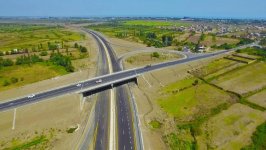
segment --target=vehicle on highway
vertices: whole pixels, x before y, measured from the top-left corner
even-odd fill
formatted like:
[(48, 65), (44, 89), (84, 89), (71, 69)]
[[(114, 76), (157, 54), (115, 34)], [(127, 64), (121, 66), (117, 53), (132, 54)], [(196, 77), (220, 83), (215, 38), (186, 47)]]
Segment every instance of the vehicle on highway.
[(95, 82), (97, 83), (102, 83), (102, 79), (100, 79)]
[(35, 97), (35, 94), (31, 94), (33, 95), (29, 95), (28, 98), (32, 98)]
[(79, 87), (82, 85), (80, 84), (75, 85), (78, 87)]
[(145, 68), (148, 68), (152, 66), (151, 64), (147, 65), (146, 64)]

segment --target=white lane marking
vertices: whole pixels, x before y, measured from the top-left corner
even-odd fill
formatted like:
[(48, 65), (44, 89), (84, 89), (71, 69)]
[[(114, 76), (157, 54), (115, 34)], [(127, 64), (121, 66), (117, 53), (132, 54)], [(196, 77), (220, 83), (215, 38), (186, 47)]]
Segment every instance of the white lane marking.
[(124, 134), (124, 128), (123, 130), (123, 136)]
[(144, 75), (142, 75), (142, 77), (144, 80), (149, 86), (150, 87), (152, 87), (150, 83), (145, 79)]
[(16, 129), (15, 128), (16, 115), (16, 109), (15, 107), (14, 112), (13, 119), (12, 130)]

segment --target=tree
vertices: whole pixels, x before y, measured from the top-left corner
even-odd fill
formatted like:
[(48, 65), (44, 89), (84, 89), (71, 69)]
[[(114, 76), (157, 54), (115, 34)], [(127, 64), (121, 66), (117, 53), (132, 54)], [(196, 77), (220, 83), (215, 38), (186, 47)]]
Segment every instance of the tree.
[(47, 56), (48, 54), (48, 52), (46, 51), (42, 51), (40, 54), (40, 56)]
[(160, 56), (161, 55), (157, 52), (153, 52), (151, 55), (152, 57), (159, 58)]
[(168, 35), (163, 35), (162, 37), (162, 41), (164, 46), (171, 46), (172, 45), (173, 37)]
[(12, 66), (14, 64), (12, 60), (10, 59), (3, 59), (2, 62), (2, 66), (6, 66), (4, 67), (8, 66)]
[(156, 39), (157, 37), (155, 33), (151, 32), (149, 33), (147, 33), (146, 38), (151, 39)]
[(74, 45), (74, 48), (79, 48), (79, 46), (76, 42)]
[(80, 50), (82, 53), (86, 53), (87, 52), (87, 48), (85, 47), (81, 47)]
[(62, 66), (67, 70), (65, 71), (72, 72), (74, 71), (74, 67), (72, 65), (70, 57), (66, 56), (61, 55), (63, 54), (57, 53), (52, 53), (50, 57), (50, 61), (54, 64), (57, 65)]

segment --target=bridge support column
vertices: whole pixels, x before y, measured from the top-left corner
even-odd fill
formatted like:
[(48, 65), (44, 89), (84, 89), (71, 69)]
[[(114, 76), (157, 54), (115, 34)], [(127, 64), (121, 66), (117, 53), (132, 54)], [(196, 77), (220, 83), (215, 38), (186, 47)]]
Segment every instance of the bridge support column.
[(80, 110), (82, 111), (84, 106), (85, 100), (86, 99), (81, 92), (80, 97)]
[(134, 78), (134, 82), (137, 86), (138, 84), (138, 78), (136, 78), (138, 77)]
[(12, 130), (16, 129), (15, 128), (16, 118), (16, 109), (15, 107), (13, 117)]

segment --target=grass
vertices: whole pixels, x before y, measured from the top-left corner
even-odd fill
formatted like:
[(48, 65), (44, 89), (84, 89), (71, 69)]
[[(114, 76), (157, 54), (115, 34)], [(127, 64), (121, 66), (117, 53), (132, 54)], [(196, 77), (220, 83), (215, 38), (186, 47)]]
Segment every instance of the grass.
[[(205, 84), (202, 83), (195, 86), (193, 86), (182, 91), (174, 94), (170, 94), (161, 96), (158, 100), (158, 102), (162, 109), (170, 115), (175, 117), (178, 118), (182, 118), (186, 119), (186, 117), (191, 116), (193, 116), (201, 112), (201, 110), (211, 109), (211, 108), (230, 100), (230, 96), (225, 92), (219, 89), (213, 87), (209, 85)], [(208, 93), (213, 93), (211, 94)]]
[(196, 74), (194, 75), (202, 77), (216, 72), (220, 70), (236, 64), (237, 62), (232, 61), (227, 59), (221, 58), (223, 59), (218, 59), (213, 61), (210, 63), (208, 63), (208, 65), (202, 67), (199, 72), (195, 72), (192, 74)]
[(67, 42), (74, 41), (78, 41), (84, 38), (84, 35), (74, 32), (65, 29), (65, 28), (57, 26), (34, 25), (32, 25), (10, 24), (0, 24), (0, 51), (5, 51), (15, 49), (20, 49), (25, 48), (32, 49), (33, 47), (37, 47), (41, 44), (43, 45), (43, 49), (47, 49), (47, 42), (56, 42), (54, 41), (60, 42), (62, 41)]
[(162, 123), (160, 123), (160, 122), (156, 120), (151, 120), (153, 121), (149, 122), (149, 124), (153, 129), (157, 129), (161, 128)]
[(243, 148), (241, 149), (244, 150), (262, 150), (266, 149), (266, 122), (264, 122), (264, 123), (258, 126), (252, 136), (252, 144), (250, 144), (250, 145)]
[(266, 57), (266, 50), (255, 48), (244, 48), (246, 49), (237, 50), (238, 53), (244, 53), (249, 55), (253, 55), (257, 56)]
[(158, 21), (142, 20), (132, 20), (124, 22), (124, 25), (128, 25), (132, 26), (130, 25), (137, 26), (174, 26), (178, 27), (183, 26), (189, 26), (190, 24), (185, 22), (177, 21)]
[(185, 79), (171, 84), (167, 86), (163, 89), (163, 92), (168, 93), (172, 93), (178, 90), (181, 90), (192, 86), (192, 84), (198, 79), (194, 78), (188, 78), (190, 79)]
[(266, 80), (265, 76), (266, 68), (266, 63), (262, 62), (257, 62), (259, 63), (255, 63), (245, 66), (246, 67), (241, 67), (238, 69), (236, 69), (220, 76), (211, 82), (223, 88), (240, 94), (244, 94), (254, 90), (259, 89), (264, 86), (266, 85)]
[[(7, 90), (13, 88), (22, 86), (28, 84), (47, 79), (62, 75), (67, 74), (67, 73), (64, 68), (65, 67), (57, 66), (53, 65), (49, 63), (41, 62), (43, 63), (39, 63), (31, 65), (32, 66), (26, 65), (22, 65), (16, 66), (18, 65), (7, 67), (3, 67), (5, 68), (0, 69), (0, 91)], [(11, 85), (5, 86), (3, 85), (5, 81), (10, 82), (12, 77), (18, 79), (18, 82), (10, 84)]]
[(74, 127), (67, 129), (66, 133), (67, 131), (67, 133), (71, 133), (75, 132), (78, 127)]
[(244, 105), (238, 103), (229, 107), (229, 108), (210, 118), (201, 125), (200, 128), (202, 133), (196, 137), (198, 138), (197, 144), (201, 147), (205, 146), (211, 149), (217, 149), (215, 148), (224, 149), (233, 149), (237, 147), (237, 150), (247, 144), (255, 127), (260, 124), (265, 120), (264, 113), (260, 111), (256, 110)]
[(32, 139), (31, 141), (24, 143), (12, 146), (12, 147), (4, 149), (7, 150), (18, 150), (31, 149), (35, 146), (36, 149), (36, 145), (37, 146), (48, 141), (49, 140), (45, 137), (47, 136), (41, 135), (43, 136), (38, 136)]
[(162, 62), (174, 60), (178, 59), (182, 56), (176, 54), (166, 53), (160, 53), (162, 52), (158, 53), (159, 55), (159, 57), (152, 57), (152, 54), (154, 53), (145, 53), (137, 54), (126, 59), (126, 62), (131, 64), (132, 65), (138, 66), (142, 66), (146, 65), (151, 64)]
[(194, 142), (188, 141), (178, 138), (177, 134), (173, 133), (172, 133), (170, 134), (169, 134), (165, 136), (164, 137), (164, 141), (169, 145), (172, 150), (195, 150), (196, 148), (196, 143)]

